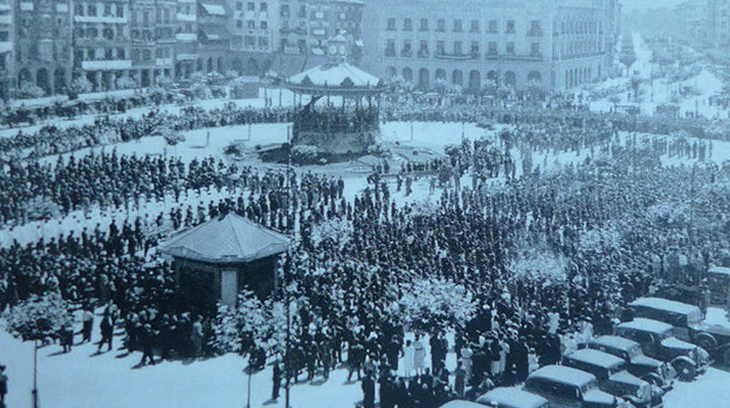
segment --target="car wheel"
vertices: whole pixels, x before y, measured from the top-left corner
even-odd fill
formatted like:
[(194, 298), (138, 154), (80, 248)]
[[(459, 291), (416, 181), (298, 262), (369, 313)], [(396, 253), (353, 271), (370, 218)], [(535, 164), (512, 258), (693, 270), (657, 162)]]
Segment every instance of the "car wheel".
[(722, 360), (723, 362), (726, 366), (730, 366), (730, 348), (727, 348), (723, 353)]
[(706, 333), (702, 333), (697, 336), (697, 345), (708, 351), (712, 351), (717, 347), (717, 343), (716, 339), (711, 335)]
[(652, 373), (644, 377), (643, 379), (652, 385), (656, 386), (661, 387), (664, 385), (664, 380), (658, 374)]
[(686, 361), (681, 360), (674, 363), (674, 368), (676, 369), (678, 378), (683, 381), (692, 381), (696, 376), (696, 369), (694, 365)]

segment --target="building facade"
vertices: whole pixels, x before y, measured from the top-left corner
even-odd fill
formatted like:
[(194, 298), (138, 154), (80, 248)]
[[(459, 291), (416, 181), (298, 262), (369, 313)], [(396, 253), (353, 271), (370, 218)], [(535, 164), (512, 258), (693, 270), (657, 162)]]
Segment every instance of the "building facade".
[(27, 1), (16, 1), (13, 7), (14, 11), (12, 22), (15, 28), (14, 49), (15, 62), (14, 66), (17, 89), (25, 89), (32, 86), (36, 86), (40, 88), (47, 94), (63, 92), (68, 84), (70, 79), (72, 63), (70, 4), (69, 0), (29, 0)]
[(176, 16), (176, 3), (171, 0), (132, 0), (130, 4), (131, 61), (132, 65), (130, 76), (139, 87), (147, 87), (156, 85), (161, 78), (171, 78), (174, 73), (173, 59), (175, 40), (175, 32), (177, 27)]
[(0, 99), (5, 100), (10, 97), (15, 87), (15, 75), (14, 64), (15, 60), (14, 53), (14, 39), (15, 35), (13, 21), (13, 4), (11, 0), (1, 0), (0, 3)]
[(495, 1), (485, 2), (474, 0), (404, 0), (397, 2), (374, 0), (366, 3), (363, 20), (364, 43), (365, 47), (364, 68), (382, 77), (399, 77), (421, 89), (431, 89), (436, 82), (440, 81), (478, 92), (487, 83), (521, 89), (530, 84), (540, 87), (567, 90), (599, 79), (607, 74), (607, 36), (614, 35), (612, 26), (606, 22), (606, 12), (609, 2), (602, 0), (545, 0)]
[(722, 48), (727, 47), (730, 40), (730, 0), (706, 0), (707, 2), (705, 6), (707, 27), (707, 37), (714, 46)]
[(0, 0), (0, 98), (40, 96), (65, 93), (74, 78), (86, 78), (96, 92), (135, 87), (157, 86), (163, 78), (189, 78), (195, 72), (225, 74), (230, 71), (242, 74), (259, 76), (269, 71), (276, 61), (284, 61), (288, 67), (281, 74), (300, 71), (307, 62), (317, 63), (316, 57), (325, 58), (324, 41), (345, 29), (353, 38), (360, 38), (363, 4), (361, 0)]

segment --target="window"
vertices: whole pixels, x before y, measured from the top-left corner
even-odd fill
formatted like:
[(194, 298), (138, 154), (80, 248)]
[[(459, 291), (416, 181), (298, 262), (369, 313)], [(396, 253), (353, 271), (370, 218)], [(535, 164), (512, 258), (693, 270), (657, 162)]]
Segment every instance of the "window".
[(470, 32), (474, 33), (478, 33), (480, 30), (479, 24), (479, 20), (471, 20)]
[(248, 20), (247, 23), (247, 27), (250, 29), (254, 29), (256, 28), (255, 21), (252, 20)]
[(387, 30), (390, 31), (395, 31), (396, 29), (396, 23), (395, 18), (388, 18), (387, 23)]
[(96, 58), (96, 50), (94, 49), (88, 49), (87, 52), (88, 60), (95, 60)]
[(243, 3), (241, 2), (236, 2), (236, 10), (239, 11), (243, 11)]
[(409, 18), (405, 18), (403, 24), (403, 30), (406, 31), (412, 31), (412, 20)]
[(404, 40), (403, 43), (403, 47), (401, 52), (401, 56), (406, 57), (411, 57), (412, 55), (412, 48), (411, 41), (409, 40)]
[(112, 15), (112, 11), (111, 4), (109, 3), (105, 3), (104, 6), (104, 16), (110, 16)]
[(437, 54), (441, 55), (445, 54), (445, 42), (442, 40), (438, 40), (437, 43)]
[(471, 55), (476, 56), (480, 55), (479, 54), (479, 42), (477, 41), (472, 41), (471, 46)]
[(263, 12), (268, 12), (268, 4), (265, 2), (264, 2), (260, 4), (260, 11)]
[(461, 55), (462, 53), (462, 42), (460, 41), (454, 41), (453, 48), (453, 53), (456, 55)]
[(506, 24), (506, 28), (505, 32), (508, 33), (515, 33), (515, 21), (513, 20), (508, 20)]
[(460, 19), (456, 19), (453, 23), (453, 31), (456, 32), (461, 32), (462, 30), (462, 22)]
[(124, 16), (124, 10), (123, 6), (119, 6), (119, 4), (116, 8), (116, 16), (120, 18), (123, 18)]
[(540, 48), (540, 43), (531, 43), (531, 48), (530, 55), (533, 56), (539, 56), (541, 55)]
[(498, 43), (493, 41), (488, 43), (488, 55), (492, 56), (496, 56), (498, 53), (497, 44)]
[(393, 39), (388, 39), (386, 48), (385, 53), (386, 56), (395, 56), (395, 40)]
[(152, 51), (148, 49), (144, 49), (146, 50), (143, 50), (143, 59), (146, 61), (148, 61), (152, 59)]
[(426, 57), (430, 54), (429, 53), (428, 41), (425, 40), (421, 40), (419, 49), (418, 54), (419, 57)]
[(268, 28), (268, 24), (267, 21), (261, 21), (260, 24), (260, 28), (262, 29), (266, 29)]
[(542, 33), (539, 20), (532, 20), (530, 29), (528, 32), (528, 36), (542, 36)]
[(420, 25), (419, 27), (420, 31), (427, 31), (429, 30), (428, 25), (428, 19), (424, 18), (423, 17), (420, 21)]
[(289, 5), (284, 4), (286, 5), (281, 5), (281, 16), (288, 17), (290, 13)]
[(96, 16), (97, 14), (96, 4), (89, 4), (87, 10), (89, 16)]
[(84, 15), (84, 9), (82, 4), (76, 4), (74, 8), (75, 12), (75, 15), (82, 16)]
[(446, 30), (446, 26), (445, 21), (444, 19), (438, 19), (437, 22), (437, 31), (442, 32), (443, 32)]
[(498, 30), (498, 25), (496, 20), (490, 20), (488, 23), (488, 32), (492, 33), (496, 33)]
[(243, 22), (241, 20), (237, 20), (236, 23), (237, 28), (242, 28), (243, 26)]
[(113, 49), (108, 48), (110, 49), (105, 49), (105, 54), (104, 59), (107, 60), (112, 60), (113, 58)]
[(513, 42), (507, 42), (506, 45), (506, 51), (507, 55), (515, 55), (515, 43)]
[(251, 2), (248, 2), (247, 5), (247, 11), (255, 11), (255, 3)]
[(117, 59), (122, 60), (124, 60), (126, 56), (125, 49), (121, 48), (118, 48), (117, 51)]

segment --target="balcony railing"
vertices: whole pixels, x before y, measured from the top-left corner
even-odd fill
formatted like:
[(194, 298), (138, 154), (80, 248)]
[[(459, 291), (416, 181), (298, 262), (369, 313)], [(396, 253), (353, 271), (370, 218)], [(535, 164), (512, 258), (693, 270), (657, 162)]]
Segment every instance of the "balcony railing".
[(425, 49), (421, 49), (420, 51), (419, 49), (417, 56), (420, 58), (425, 58), (429, 57), (430, 53), (429, 50)]
[(412, 57), (413, 55), (413, 53), (411, 49), (403, 49), (400, 54), (402, 58), (403, 57)]
[(476, 58), (473, 54), (455, 53), (448, 53), (442, 52), (440, 53), (436, 53), (435, 57), (439, 59), (462, 60), (466, 60), (475, 59), (479, 57), (477, 55)]

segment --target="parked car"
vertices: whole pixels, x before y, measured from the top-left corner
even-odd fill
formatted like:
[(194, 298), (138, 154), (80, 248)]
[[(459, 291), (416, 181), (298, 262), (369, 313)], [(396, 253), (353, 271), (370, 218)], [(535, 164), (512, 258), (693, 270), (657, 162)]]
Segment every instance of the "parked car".
[(706, 370), (710, 362), (710, 356), (705, 350), (693, 344), (678, 339), (672, 335), (673, 329), (672, 325), (655, 320), (640, 318), (636, 318), (632, 321), (619, 324), (616, 331), (617, 335), (635, 341), (640, 344), (642, 350), (646, 355), (671, 364), (677, 372), (680, 379), (686, 381), (690, 381)]
[(674, 334), (678, 339), (698, 345), (709, 352), (713, 358), (730, 366), (730, 322), (725, 326), (706, 323), (699, 308), (695, 306), (676, 301), (661, 298), (645, 297), (636, 300), (629, 305), (635, 316), (645, 318), (657, 320), (672, 325)]
[(544, 398), (534, 394), (512, 387), (504, 387), (500, 388), (496, 388), (481, 396), (477, 399), (477, 403), (491, 407), (504, 408), (549, 408), (549, 402)]
[(730, 268), (714, 266), (709, 269), (707, 274), (708, 278), (708, 284), (710, 291), (710, 301), (712, 305), (727, 306), (730, 302)]
[(599, 388), (604, 391), (628, 401), (637, 408), (658, 408), (663, 407), (663, 390), (627, 372), (627, 362), (620, 358), (594, 349), (581, 349), (563, 357), (563, 365), (584, 371), (594, 375), (598, 379)]
[(628, 364), (627, 369), (630, 373), (654, 385), (662, 388), (665, 393), (673, 388), (674, 377), (676, 379), (677, 372), (670, 364), (647, 356), (642, 352), (641, 346), (637, 343), (631, 340), (617, 336), (602, 336), (592, 340), (588, 345), (588, 348), (598, 350), (615, 356), (623, 359)]
[(630, 404), (623, 400), (600, 390), (596, 377), (591, 374), (573, 368), (555, 365), (549, 365), (534, 371), (527, 379), (523, 390), (540, 396), (548, 400), (550, 408), (631, 408)]
[(442, 405), (440, 408), (484, 408), (483, 405), (478, 404), (474, 402), (462, 400), (453, 400)]

